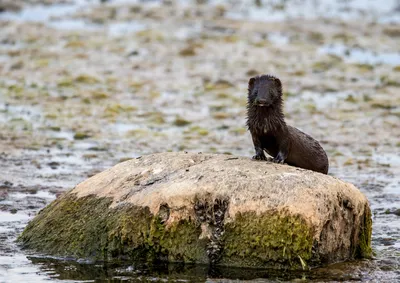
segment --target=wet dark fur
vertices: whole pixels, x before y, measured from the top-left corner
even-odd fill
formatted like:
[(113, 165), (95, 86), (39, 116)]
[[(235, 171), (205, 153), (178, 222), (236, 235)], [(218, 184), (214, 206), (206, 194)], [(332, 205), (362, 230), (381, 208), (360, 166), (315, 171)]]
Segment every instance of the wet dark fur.
[(261, 75), (250, 79), (248, 89), (247, 120), (247, 127), (251, 133), (256, 153), (253, 159), (262, 160), (266, 160), (265, 151), (273, 157), (273, 162), (280, 163), (286, 163), (290, 165), (307, 169), (322, 173), (327, 174), (329, 166), (327, 156), (324, 150), (316, 140), (296, 128), (290, 126), (285, 123), (283, 111), (282, 88), (281, 82), (278, 78), (268, 75)]

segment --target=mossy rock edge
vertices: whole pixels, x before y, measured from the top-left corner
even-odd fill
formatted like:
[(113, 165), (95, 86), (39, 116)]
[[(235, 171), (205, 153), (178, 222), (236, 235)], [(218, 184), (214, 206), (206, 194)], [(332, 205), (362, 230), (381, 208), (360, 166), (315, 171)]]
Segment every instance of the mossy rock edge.
[[(207, 246), (210, 240), (205, 238), (201, 239), (201, 224), (197, 219), (182, 220), (170, 227), (166, 227), (158, 215), (152, 215), (148, 208), (136, 207), (132, 205), (126, 205), (116, 208), (109, 208), (112, 201), (107, 198), (97, 198), (93, 196), (78, 198), (72, 194), (68, 194), (53, 202), (40, 212), (36, 218), (30, 222), (18, 240), (24, 247), (53, 255), (100, 260), (143, 260), (150, 261), (159, 260), (175, 262), (200, 263), (210, 263), (207, 254)], [(225, 223), (222, 239), (222, 253), (217, 264), (230, 266), (302, 269), (321, 264), (320, 260), (315, 257), (312, 235), (312, 231), (306, 221), (299, 215), (282, 215), (271, 212), (258, 216), (253, 213), (246, 213), (237, 215), (234, 222)], [(371, 255), (370, 241), (371, 235), (371, 215), (367, 214), (363, 228), (360, 232), (360, 245), (354, 248), (355, 258), (367, 257)]]
[[(195, 219), (181, 220), (169, 227), (163, 225), (160, 216), (152, 215), (148, 208), (135, 207), (131, 205), (115, 208), (108, 208), (112, 200), (105, 198), (99, 199), (93, 196), (77, 198), (73, 194), (68, 194), (54, 202), (40, 212), (34, 220), (30, 222), (18, 240), (24, 247), (54, 255), (101, 260), (125, 259), (132, 260), (162, 260), (174, 262), (178, 261), (192, 263), (208, 263), (207, 246), (210, 240), (202, 237), (201, 223)], [(224, 228), (225, 232), (221, 240), (223, 242), (222, 253), (219, 263), (225, 265), (259, 267), (280, 267), (284, 266), (296, 269), (301, 267), (300, 256), (305, 262), (312, 258), (312, 234), (306, 222), (298, 216), (293, 217), (268, 213), (257, 217), (252, 213), (246, 213), (237, 217), (236, 221), (227, 223)]]
[(52, 203), (41, 211), (28, 225), (18, 239), (23, 247), (52, 255), (67, 256), (78, 258), (86, 258), (94, 260), (130, 259), (137, 260), (153, 260), (157, 259), (173, 261), (196, 262), (207, 262), (207, 256), (204, 249), (205, 241), (199, 240), (200, 231), (199, 227), (189, 220), (182, 220), (167, 229), (162, 225), (159, 217), (151, 214), (148, 208), (144, 208), (131, 205), (123, 205), (117, 208), (109, 208), (112, 201), (108, 198), (97, 198), (93, 196), (78, 198), (73, 194), (67, 194)]

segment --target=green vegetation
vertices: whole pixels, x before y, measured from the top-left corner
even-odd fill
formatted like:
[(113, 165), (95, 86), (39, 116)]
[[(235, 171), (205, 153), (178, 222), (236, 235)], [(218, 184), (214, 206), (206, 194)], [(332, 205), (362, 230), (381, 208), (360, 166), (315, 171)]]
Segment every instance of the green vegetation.
[[(160, 260), (204, 263), (208, 262), (206, 251), (208, 241), (207, 237), (200, 237), (202, 230), (200, 224), (189, 218), (173, 222), (167, 225), (156, 215), (151, 214), (148, 208), (126, 204), (112, 208), (110, 199), (91, 196), (79, 198), (70, 193), (56, 200), (38, 214), (28, 225), (18, 240), (24, 247), (53, 255), (80, 257), (98, 260), (127, 259), (135, 260), (140, 259), (149, 261)], [(313, 232), (306, 220), (299, 215), (293, 215), (286, 211), (276, 212), (271, 211), (260, 215), (250, 212), (237, 214), (234, 220), (225, 223), (225, 232), (222, 238), (224, 247), (219, 264), (226, 265), (298, 269), (305, 269), (311, 264), (318, 264), (319, 260), (313, 254)], [(355, 257), (371, 257), (371, 213), (367, 206), (368, 211), (360, 227), (359, 238), (359, 245), (354, 247), (352, 252)]]

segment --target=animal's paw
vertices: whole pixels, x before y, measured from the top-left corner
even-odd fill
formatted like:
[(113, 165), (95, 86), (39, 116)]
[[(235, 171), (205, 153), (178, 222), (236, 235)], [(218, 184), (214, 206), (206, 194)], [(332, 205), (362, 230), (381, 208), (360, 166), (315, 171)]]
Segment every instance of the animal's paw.
[(257, 154), (253, 156), (252, 159), (255, 160), (265, 160), (263, 161), (267, 160), (266, 156), (263, 154)]
[(285, 160), (285, 156), (281, 151), (276, 155), (277, 156), (273, 158), (272, 162), (280, 164), (283, 164)]
[(284, 162), (284, 160), (278, 156), (274, 158), (273, 157), (272, 162), (280, 164), (283, 164)]

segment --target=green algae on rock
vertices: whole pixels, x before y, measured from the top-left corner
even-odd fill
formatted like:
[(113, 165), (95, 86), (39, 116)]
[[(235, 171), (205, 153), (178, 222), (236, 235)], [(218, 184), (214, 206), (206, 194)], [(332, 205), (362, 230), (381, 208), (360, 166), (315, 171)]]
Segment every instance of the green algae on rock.
[(42, 210), (29, 224), (19, 238), (19, 242), (26, 248), (53, 255), (69, 256), (99, 260), (125, 259), (134, 260), (164, 260), (173, 262), (208, 263), (232, 266), (301, 269), (359, 257), (369, 257), (371, 253), (371, 214), (367, 199), (352, 185), (326, 175), (285, 165), (252, 161), (248, 158), (211, 154), (159, 153), (126, 161), (86, 180)]

